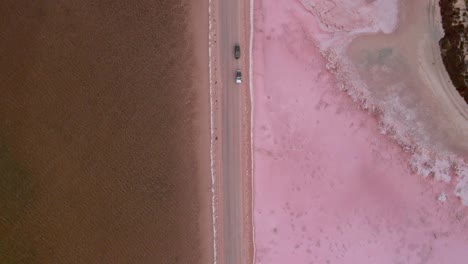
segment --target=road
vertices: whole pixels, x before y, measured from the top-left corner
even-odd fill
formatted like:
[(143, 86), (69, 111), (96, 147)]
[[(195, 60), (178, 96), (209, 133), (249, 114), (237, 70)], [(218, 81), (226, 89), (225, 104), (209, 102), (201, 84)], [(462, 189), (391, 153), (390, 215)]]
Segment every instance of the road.
[[(239, 41), (240, 33), (240, 19), (241, 13), (239, 8), (241, 0), (219, 0), (219, 26), (220, 67), (222, 82), (222, 160), (223, 224), (223, 246), (222, 253), (223, 259), (222, 264), (240, 264), (242, 261), (242, 192), (241, 169), (241, 112), (240, 103), (241, 97), (240, 90), (244, 85), (237, 85), (235, 82), (235, 72), (240, 66), (240, 61), (234, 59), (234, 44)], [(241, 57), (246, 48), (241, 46)], [(243, 70), (243, 75), (247, 74)]]

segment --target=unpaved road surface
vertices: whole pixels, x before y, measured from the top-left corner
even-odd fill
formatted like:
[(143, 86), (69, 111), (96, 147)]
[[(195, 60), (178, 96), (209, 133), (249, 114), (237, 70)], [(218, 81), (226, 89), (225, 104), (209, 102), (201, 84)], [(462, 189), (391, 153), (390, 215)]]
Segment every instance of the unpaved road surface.
[[(241, 167), (241, 95), (240, 90), (245, 84), (241, 85), (235, 84), (235, 71), (240, 68), (240, 61), (234, 58), (234, 44), (239, 41), (240, 33), (240, 23), (239, 19), (241, 15), (239, 1), (231, 0), (219, 0), (219, 39), (222, 86), (222, 186), (223, 200), (222, 204), (223, 210), (223, 246), (222, 263), (227, 264), (238, 264), (242, 262), (242, 194)], [(241, 56), (243, 56), (247, 47), (241, 47)], [(243, 76), (247, 73), (243, 71)]]

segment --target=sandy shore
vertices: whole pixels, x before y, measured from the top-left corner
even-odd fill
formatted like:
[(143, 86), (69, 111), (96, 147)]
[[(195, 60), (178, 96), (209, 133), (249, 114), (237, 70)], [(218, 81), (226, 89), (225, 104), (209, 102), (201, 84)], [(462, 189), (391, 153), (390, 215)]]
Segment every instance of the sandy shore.
[[(387, 135), (383, 135), (377, 119), (354, 102), (349, 95), (340, 90), (342, 84), (330, 70), (335, 66), (346, 67), (326, 60), (319, 48), (332, 43), (334, 37), (338, 38), (350, 31), (363, 29), (371, 30), (375, 27), (390, 33), (393, 29), (391, 6), (378, 6), (392, 1), (343, 1), (332, 9), (322, 1), (269, 1), (255, 0), (253, 65), (254, 103), (253, 141), (254, 145), (254, 213), (256, 264), (311, 263), (465, 263), (468, 256), (464, 246), (468, 244), (468, 209), (462, 205), (453, 192), (455, 183), (442, 184), (429, 177), (423, 178), (410, 167), (411, 154), (406, 152)], [(385, 10), (387, 24), (383, 23), (378, 11)], [(367, 19), (372, 20), (375, 15), (376, 19), (372, 24)]]

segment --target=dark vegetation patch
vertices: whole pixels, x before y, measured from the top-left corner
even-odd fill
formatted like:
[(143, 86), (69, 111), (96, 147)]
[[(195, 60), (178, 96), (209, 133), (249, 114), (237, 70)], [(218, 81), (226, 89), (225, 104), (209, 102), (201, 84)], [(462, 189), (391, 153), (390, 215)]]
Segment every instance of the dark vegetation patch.
[[(459, 93), (468, 104), (468, 77), (467, 62), (465, 59), (468, 49), (467, 42), (468, 31), (464, 24), (467, 20), (468, 16), (467, 10), (455, 7), (456, 0), (440, 0), (439, 4), (441, 9), (442, 21), (445, 36), (440, 40), (439, 44), (444, 65), (454, 85)], [(468, 3), (468, 1), (465, 0), (465, 7)]]

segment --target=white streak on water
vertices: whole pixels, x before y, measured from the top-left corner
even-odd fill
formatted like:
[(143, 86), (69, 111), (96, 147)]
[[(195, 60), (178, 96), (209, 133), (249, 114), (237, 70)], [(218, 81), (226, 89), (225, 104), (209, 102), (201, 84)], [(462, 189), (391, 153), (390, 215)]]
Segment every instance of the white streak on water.
[(217, 225), (216, 216), (217, 213), (216, 208), (216, 197), (215, 178), (214, 157), (213, 152), (215, 135), (214, 126), (214, 109), (213, 96), (212, 63), (212, 52), (211, 48), (212, 44), (211, 34), (212, 30), (212, 21), (213, 17), (212, 10), (212, 0), (209, 0), (208, 11), (208, 19), (209, 25), (208, 40), (209, 78), (209, 86), (210, 108), (210, 167), (211, 181), (212, 203), (212, 214), (213, 236), (213, 263), (217, 264), (217, 234), (216, 223)]

